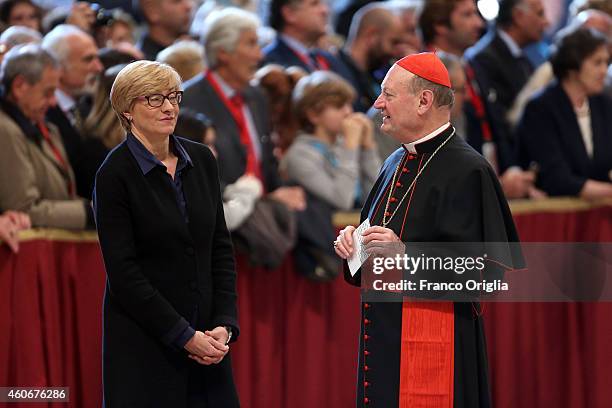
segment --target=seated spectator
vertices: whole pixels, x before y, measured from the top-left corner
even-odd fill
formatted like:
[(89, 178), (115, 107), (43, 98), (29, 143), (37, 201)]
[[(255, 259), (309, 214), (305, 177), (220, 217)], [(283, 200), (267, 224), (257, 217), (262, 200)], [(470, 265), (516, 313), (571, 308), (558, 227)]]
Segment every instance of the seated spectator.
[[(227, 185), (223, 192), (223, 205), (226, 224), (229, 231), (233, 231), (240, 227), (252, 213), (256, 203), (262, 195), (263, 187), (259, 179), (251, 175), (243, 175), (234, 183)], [(179, 114), (179, 118), (175, 130), (175, 134), (193, 141), (207, 145), (216, 157), (217, 155), (214, 145), (216, 137), (215, 130), (212, 123), (204, 114), (198, 113), (188, 109), (182, 109)]]
[(13, 26), (24, 26), (40, 32), (41, 30), (41, 16), (42, 14), (40, 8), (30, 0), (5, 0), (0, 3), (0, 22), (5, 28)]
[(301, 131), (283, 158), (281, 165), (281, 171), (286, 174), (290, 181), (295, 182), (304, 187), (306, 191), (325, 201), (336, 209), (347, 210), (365, 202), (365, 194), (370, 191), (378, 174), (381, 162), (377, 154), (373, 134), (373, 127), (369, 119), (361, 113), (354, 113), (351, 105), (356, 95), (350, 84), (334, 73), (322, 71), (317, 71), (299, 80), (294, 90), (292, 98), (296, 116), (301, 127)]
[(88, 201), (76, 197), (74, 175), (56, 128), (45, 122), (45, 114), (50, 105), (55, 103), (54, 90), (58, 86), (60, 74), (59, 65), (52, 55), (38, 45), (26, 44), (11, 49), (6, 55), (1, 67), (2, 75), (1, 80), (4, 92), (0, 101), (0, 127), (3, 132), (0, 143), (0, 208), (22, 211), (30, 215), (33, 227), (43, 227), (77, 229), (93, 226), (92, 211)]
[(554, 74), (557, 80), (529, 102), (518, 125), (517, 132), (520, 144), (521, 162), (525, 168), (533, 163), (539, 167), (537, 185), (550, 195), (567, 195), (593, 199), (612, 196), (612, 184), (610, 180), (612, 165), (612, 123), (609, 116), (612, 111), (612, 100), (602, 94), (610, 57), (606, 38), (592, 29), (581, 28), (561, 33), (550, 58)]
[(173, 67), (179, 74), (183, 82), (187, 81), (205, 70), (204, 59), (204, 48), (198, 42), (190, 40), (184, 40), (176, 43), (166, 48), (157, 54), (156, 60), (167, 64)]
[(291, 94), (296, 84), (301, 78), (307, 74), (301, 67), (293, 67), (285, 68), (280, 65), (274, 64), (269, 64), (256, 71), (253, 84), (263, 89), (266, 93), (268, 98), (270, 115), (270, 121), (272, 129), (272, 137), (275, 147), (275, 155), (278, 159), (283, 155), (294, 140), (298, 127), (292, 112), (291, 101)]
[(27, 229), (31, 227), (29, 216), (24, 213), (12, 211), (8, 211), (0, 215), (0, 243), (5, 242), (14, 253), (18, 253), (19, 247), (19, 237), (18, 232), (21, 230)]

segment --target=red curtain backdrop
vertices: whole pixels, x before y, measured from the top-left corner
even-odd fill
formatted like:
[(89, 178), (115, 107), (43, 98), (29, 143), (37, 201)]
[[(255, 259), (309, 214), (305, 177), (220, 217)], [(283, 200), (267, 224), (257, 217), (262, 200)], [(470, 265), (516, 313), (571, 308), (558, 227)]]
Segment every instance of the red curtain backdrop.
[[(242, 328), (240, 341), (231, 349), (242, 406), (256, 408), (347, 407), (354, 406), (359, 318), (359, 292), (339, 279), (327, 285), (310, 282), (296, 274), (290, 258), (277, 271), (250, 268), (241, 257), (238, 262), (239, 316)], [(0, 248), (0, 386), (70, 386), (70, 404), (11, 404), (7, 407), (99, 407), (101, 403), (101, 308), (104, 285), (104, 271), (98, 245), (92, 237), (75, 242), (74, 235), (28, 232), (18, 255), (12, 255), (4, 244)], [(607, 374), (612, 363), (612, 304), (511, 303), (486, 305), (485, 315), (494, 407), (606, 408), (612, 406), (612, 377)], [(515, 218), (523, 241), (612, 241), (612, 206), (587, 209), (563, 206), (543, 207), (539, 211), (517, 212)]]

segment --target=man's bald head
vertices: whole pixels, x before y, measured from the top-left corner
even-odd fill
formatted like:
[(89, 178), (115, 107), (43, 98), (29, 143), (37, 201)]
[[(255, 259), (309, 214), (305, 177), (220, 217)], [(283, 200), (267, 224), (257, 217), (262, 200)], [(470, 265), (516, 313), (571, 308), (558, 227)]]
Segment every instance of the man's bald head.
[(358, 53), (365, 55), (367, 69), (374, 69), (386, 63), (395, 56), (395, 47), (401, 36), (401, 24), (399, 16), (382, 3), (372, 3), (358, 10), (352, 21), (346, 46), (353, 54)]
[(347, 42), (351, 43), (353, 41), (357, 38), (362, 37), (373, 30), (376, 30), (380, 32), (391, 29), (399, 29), (399, 17), (382, 2), (377, 2), (375, 3), (371, 3), (361, 8), (355, 15), (352, 20), (349, 31)]

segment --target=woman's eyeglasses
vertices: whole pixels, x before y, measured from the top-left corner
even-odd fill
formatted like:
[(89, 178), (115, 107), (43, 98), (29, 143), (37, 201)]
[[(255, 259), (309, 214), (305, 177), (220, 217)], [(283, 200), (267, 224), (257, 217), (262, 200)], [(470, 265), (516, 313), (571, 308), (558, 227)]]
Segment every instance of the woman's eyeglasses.
[(142, 99), (146, 100), (148, 105), (154, 108), (161, 107), (166, 99), (173, 105), (177, 105), (181, 103), (183, 94), (183, 91), (175, 91), (166, 95), (158, 94), (154, 94), (146, 96), (142, 96), (137, 99), (143, 100)]

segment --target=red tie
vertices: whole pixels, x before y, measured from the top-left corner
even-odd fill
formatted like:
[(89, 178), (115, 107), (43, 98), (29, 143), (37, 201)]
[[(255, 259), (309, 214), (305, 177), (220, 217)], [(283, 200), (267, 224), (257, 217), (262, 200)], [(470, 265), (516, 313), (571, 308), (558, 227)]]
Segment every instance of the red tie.
[(231, 104), (230, 108), (232, 111), (232, 115), (235, 119), (240, 133), (240, 139), (247, 152), (246, 174), (250, 174), (256, 176), (263, 182), (260, 168), (252, 141), (249, 133), (246, 119), (243, 111), (244, 103), (244, 99), (239, 93), (235, 93), (230, 99)]
[(51, 138), (47, 126), (43, 122), (39, 122), (37, 126), (41, 132), (44, 140), (50, 148), (56, 160), (64, 171), (66, 175), (66, 182), (69, 194), (73, 196), (75, 191), (75, 187), (72, 180), (70, 176), (70, 169), (64, 158), (57, 147), (56, 147)]

